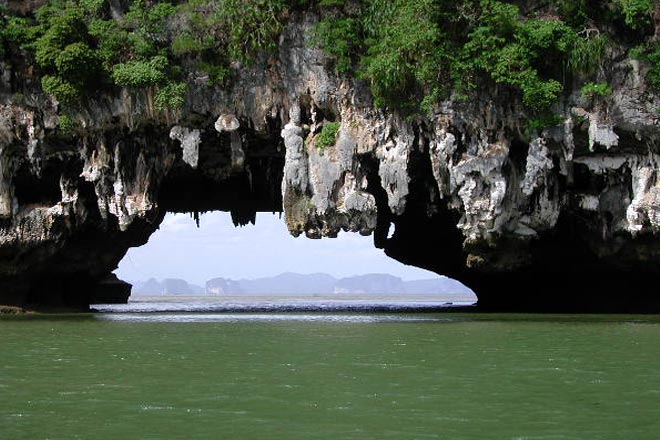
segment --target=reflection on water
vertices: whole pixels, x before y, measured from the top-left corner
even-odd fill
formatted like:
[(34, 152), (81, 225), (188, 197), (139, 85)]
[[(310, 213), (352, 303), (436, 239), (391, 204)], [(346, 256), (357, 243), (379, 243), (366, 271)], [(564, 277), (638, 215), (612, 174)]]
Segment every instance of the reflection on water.
[(221, 322), (229, 323), (238, 322), (266, 322), (289, 321), (346, 323), (374, 323), (397, 322), (430, 322), (449, 321), (449, 318), (417, 316), (393, 315), (361, 315), (316, 313), (318, 314), (303, 314), (293, 313), (289, 314), (271, 313), (262, 313), (258, 314), (248, 313), (169, 313), (113, 313), (99, 315), (95, 318), (100, 320), (117, 321), (142, 322)]
[(281, 312), (191, 312), (117, 308), (115, 312), (72, 316), (23, 316), (0, 320), (0, 439), (272, 439), (276, 440), (411, 439), (614, 439), (657, 440), (660, 429), (660, 316), (487, 315), (463, 313)]
[(95, 310), (102, 312), (124, 312), (139, 313), (162, 312), (186, 312), (209, 313), (240, 312), (303, 312), (307, 311), (320, 312), (344, 311), (369, 312), (381, 312), (385, 311), (402, 312), (440, 311), (449, 307), (461, 307), (473, 305), (473, 302), (418, 301), (395, 301), (353, 300), (349, 301), (335, 300), (293, 300), (259, 301), (138, 301), (125, 304), (98, 304), (93, 306)]

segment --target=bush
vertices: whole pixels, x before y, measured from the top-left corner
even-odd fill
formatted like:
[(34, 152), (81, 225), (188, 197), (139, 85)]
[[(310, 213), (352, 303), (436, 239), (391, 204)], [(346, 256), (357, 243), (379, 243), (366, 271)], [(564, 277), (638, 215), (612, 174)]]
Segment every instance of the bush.
[(75, 130), (76, 124), (75, 120), (67, 114), (60, 114), (58, 120), (58, 128), (62, 134), (70, 134)]
[(3, 39), (5, 44), (10, 43), (16, 44), (18, 46), (26, 45), (34, 41), (36, 37), (34, 28), (33, 28), (29, 19), (18, 17), (4, 17), (0, 16), (0, 50), (2, 50), (2, 45)]
[(641, 29), (651, 24), (652, 20), (652, 14), (654, 10), (654, 0), (614, 0), (615, 4), (618, 6), (624, 17), (626, 24), (632, 29)]
[(209, 76), (209, 81), (210, 85), (215, 86), (221, 86), (226, 84), (231, 75), (231, 70), (223, 65), (219, 65), (211, 63), (203, 62), (198, 63), (198, 68)]
[(651, 84), (656, 88), (656, 92), (660, 93), (660, 44), (656, 44), (653, 51), (650, 51), (647, 58), (651, 66), (648, 73), (648, 79)]
[(406, 104), (415, 108), (428, 94), (438, 94), (443, 85), (440, 81), (440, 71), (448, 64), (449, 56), (444, 38), (435, 19), (439, 12), (437, 4), (432, 0), (422, 0), (415, 2), (403, 0), (388, 1), (384, 0), (373, 0), (368, 18), (364, 21), (365, 31), (368, 35), (366, 55), (361, 58), (360, 75), (370, 83), (376, 105), (400, 108)]
[(172, 52), (176, 55), (180, 56), (181, 55), (197, 53), (212, 47), (212, 42), (210, 42), (208, 37), (204, 38), (201, 40), (195, 36), (188, 32), (185, 32), (176, 37), (172, 43)]
[(315, 144), (318, 149), (323, 150), (327, 148), (335, 145), (339, 131), (341, 126), (341, 122), (330, 122), (324, 124), (321, 131), (316, 138)]
[(544, 80), (543, 76), (559, 75), (557, 69), (567, 58), (576, 38), (575, 31), (561, 21), (540, 19), (522, 20), (516, 6), (492, 0), (483, 0), (480, 4), (483, 10), (478, 20), (479, 25), (468, 35), (468, 40), (463, 47), (457, 61), (454, 65), (457, 89), (473, 90), (476, 86), (474, 82), (480, 72), (485, 73), (494, 81), (516, 88), (522, 92), (524, 104), (535, 111), (544, 111), (556, 101), (563, 88), (560, 82), (551, 78)]
[(167, 77), (165, 71), (168, 66), (168, 59), (162, 56), (156, 56), (147, 61), (134, 61), (126, 63), (122, 63), (114, 66), (112, 73), (112, 78), (115, 84), (121, 87), (142, 87), (159, 85), (165, 81)]
[(96, 52), (91, 49), (87, 44), (81, 42), (78, 42), (67, 45), (64, 49), (59, 52), (55, 58), (55, 65), (58, 73), (61, 77), (66, 78), (70, 81), (76, 83), (83, 83), (91, 77), (97, 72), (98, 60)]
[(528, 120), (527, 122), (528, 136), (537, 135), (543, 130), (548, 127), (552, 127), (560, 125), (564, 122), (564, 118), (561, 115), (549, 112), (544, 112), (537, 116)]
[(314, 29), (312, 37), (313, 44), (323, 49), (334, 58), (336, 71), (340, 74), (344, 74), (350, 71), (358, 50), (359, 38), (359, 25), (355, 18), (328, 18), (320, 22)]
[(602, 98), (605, 97), (610, 96), (613, 92), (612, 88), (606, 83), (595, 83), (591, 82), (584, 85), (581, 89), (582, 96), (586, 99)]
[(128, 39), (128, 34), (125, 30), (121, 28), (117, 21), (112, 20), (94, 19), (89, 26), (89, 34), (97, 40), (97, 47), (96, 49), (98, 57), (101, 60), (106, 71), (110, 72), (113, 65), (117, 63), (126, 52), (126, 43)]
[(155, 97), (155, 108), (159, 111), (181, 109), (185, 103), (185, 96), (187, 88), (187, 83), (170, 83), (158, 91)]
[(223, 7), (216, 11), (217, 19), (227, 30), (228, 50), (230, 58), (250, 64), (254, 59), (254, 54), (263, 51), (273, 51), (276, 47), (277, 38), (283, 27), (283, 22), (281, 16), (285, 9), (286, 2), (281, 0), (224, 0)]
[(568, 67), (575, 73), (589, 76), (596, 73), (604, 58), (606, 50), (610, 42), (608, 37), (600, 34), (592, 35), (587, 34), (583, 37), (578, 37), (574, 40), (569, 54), (568, 63)]
[(70, 105), (80, 98), (81, 93), (80, 89), (72, 84), (65, 81), (58, 77), (52, 76), (44, 76), (41, 80), (42, 88), (44, 92), (54, 96), (59, 102), (65, 105)]

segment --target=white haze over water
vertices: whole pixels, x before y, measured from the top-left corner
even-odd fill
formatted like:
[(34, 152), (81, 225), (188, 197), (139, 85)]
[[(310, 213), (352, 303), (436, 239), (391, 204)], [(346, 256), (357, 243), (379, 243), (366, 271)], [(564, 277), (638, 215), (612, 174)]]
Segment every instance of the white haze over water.
[(373, 273), (386, 273), (408, 280), (426, 279), (438, 277), (435, 273), (402, 264), (386, 256), (383, 251), (374, 247), (373, 236), (364, 237), (356, 233), (341, 232), (337, 238), (309, 239), (303, 236), (296, 238), (289, 234), (283, 219), (276, 214), (257, 213), (256, 225), (234, 228), (229, 212), (213, 212), (201, 215), (199, 229), (189, 214), (167, 214), (159, 230), (152, 235), (145, 246), (130, 249), (115, 272), (122, 280), (135, 281), (150, 279), (180, 278), (194, 284), (202, 285), (211, 278), (219, 277), (235, 279), (273, 276), (285, 272), (294, 272), (304, 274), (320, 272), (339, 277), (343, 277)]

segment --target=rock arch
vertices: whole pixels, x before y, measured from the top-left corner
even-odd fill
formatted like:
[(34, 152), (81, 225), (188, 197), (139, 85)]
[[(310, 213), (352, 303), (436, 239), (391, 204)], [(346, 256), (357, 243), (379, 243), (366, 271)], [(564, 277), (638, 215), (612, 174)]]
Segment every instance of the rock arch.
[[(339, 77), (327, 68), (326, 55), (304, 43), (313, 22), (304, 16), (293, 16), (283, 31), (277, 56), (267, 66), (243, 67), (231, 89), (212, 89), (200, 80), (188, 90), (185, 108), (175, 112), (156, 112), (147, 91), (108, 92), (91, 99), (72, 116), (77, 127), (69, 134), (58, 129), (58, 104), (27, 80), (17, 85), (7, 64), (0, 85), (0, 302), (86, 306), (91, 289), (113, 269), (129, 247), (144, 243), (168, 211), (230, 210), (237, 225), (252, 220), (256, 211), (284, 211), (289, 231), (311, 237), (333, 236), (341, 229), (374, 235), (375, 244), (393, 258), (457, 278), (476, 291), (481, 305), (492, 309), (652, 310), (660, 304), (659, 297), (641, 286), (658, 275), (660, 219), (658, 197), (658, 97), (648, 97), (623, 61), (614, 67), (618, 79), (607, 116), (581, 108), (575, 94), (560, 106), (563, 123), (540, 132), (526, 130), (520, 98), (503, 91), (484, 91), (474, 102), (445, 101), (430, 118), (411, 117), (375, 108), (365, 84)], [(318, 142), (326, 126), (339, 123), (334, 146)], [(390, 223), (396, 225), (394, 236), (387, 238)]]

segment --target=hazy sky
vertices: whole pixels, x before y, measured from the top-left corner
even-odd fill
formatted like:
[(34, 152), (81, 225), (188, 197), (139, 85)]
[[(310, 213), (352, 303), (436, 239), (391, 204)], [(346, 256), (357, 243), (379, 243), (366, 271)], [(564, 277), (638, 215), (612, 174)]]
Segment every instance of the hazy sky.
[(229, 213), (215, 212), (202, 215), (199, 230), (189, 214), (168, 214), (158, 230), (151, 237), (148, 243), (142, 247), (130, 249), (116, 272), (119, 277), (128, 281), (146, 280), (150, 278), (181, 278), (193, 283), (203, 285), (209, 278), (220, 277), (236, 279), (270, 276), (285, 272), (309, 273), (323, 272), (339, 277), (373, 273), (388, 273), (408, 280), (434, 278), (435, 273), (402, 264), (386, 256), (383, 251), (374, 247), (373, 236), (363, 237), (356, 233), (341, 232), (338, 238), (314, 240), (302, 236), (295, 239), (288, 233), (283, 218), (272, 214), (258, 214), (256, 224), (237, 228), (233, 226)]

